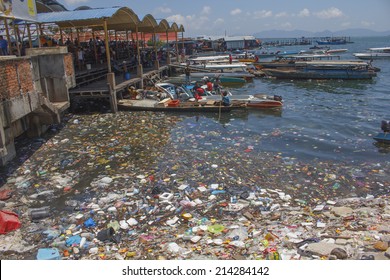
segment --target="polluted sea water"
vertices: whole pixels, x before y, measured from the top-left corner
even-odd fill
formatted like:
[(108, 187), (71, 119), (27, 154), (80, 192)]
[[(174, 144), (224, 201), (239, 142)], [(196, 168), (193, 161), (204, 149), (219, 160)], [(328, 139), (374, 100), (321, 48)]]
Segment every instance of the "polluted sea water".
[(241, 131), (222, 126), (207, 127), (216, 120), (200, 116), (186, 117), (161, 113), (139, 112), (135, 113), (121, 112), (117, 114), (67, 115), (63, 124), (56, 126), (42, 139), (25, 143), (26, 148), (35, 148), (35, 153), (28, 157), (21, 151), (17, 158), (2, 172), (2, 183), (9, 195), (1, 201), (2, 210), (17, 213), (21, 228), (11, 229), (0, 237), (0, 249), (4, 259), (135, 259), (139, 260), (190, 259), (196, 260), (211, 259), (227, 260), (236, 259), (258, 260), (334, 259), (390, 259), (390, 206), (388, 201), (389, 181), (389, 163), (365, 162), (355, 163), (313, 160), (307, 161), (261, 150), (262, 137), (277, 137), (277, 135), (242, 135)]

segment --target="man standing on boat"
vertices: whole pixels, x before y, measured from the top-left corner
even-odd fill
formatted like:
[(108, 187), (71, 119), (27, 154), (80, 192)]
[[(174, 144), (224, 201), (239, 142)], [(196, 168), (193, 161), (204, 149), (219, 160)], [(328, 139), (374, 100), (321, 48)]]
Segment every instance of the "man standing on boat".
[(190, 83), (190, 74), (191, 72), (188, 64), (185, 69), (186, 84), (189, 85)]

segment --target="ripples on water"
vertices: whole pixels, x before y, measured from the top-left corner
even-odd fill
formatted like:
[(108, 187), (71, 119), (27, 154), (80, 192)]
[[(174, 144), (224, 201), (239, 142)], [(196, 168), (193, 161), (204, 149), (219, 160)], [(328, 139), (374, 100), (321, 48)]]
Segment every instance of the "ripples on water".
[[(258, 79), (239, 89), (234, 89), (235, 94), (243, 94), (264, 93), (282, 95), (286, 104), (279, 115), (256, 112), (250, 112), (248, 117), (243, 120), (238, 118), (229, 122), (230, 126), (235, 129), (243, 127), (249, 132), (254, 133), (258, 131), (269, 133), (276, 129), (280, 129), (280, 136), (263, 142), (262, 149), (270, 151), (276, 151), (294, 157), (305, 159), (362, 160), (389, 160), (390, 149), (380, 145), (375, 145), (372, 136), (379, 132), (381, 119), (390, 119), (389, 94), (390, 84), (390, 60), (373, 61), (373, 66), (382, 69), (373, 80), (362, 80), (354, 81), (332, 80), (319, 81), (311, 80), (297, 81), (266, 79)], [(355, 38), (355, 43), (342, 46), (349, 49), (348, 53), (342, 55), (342, 59), (354, 59), (351, 53), (364, 51), (367, 47), (384, 46), (389, 45), (387, 38)]]
[[(58, 169), (64, 161), (72, 163), (64, 169), (79, 174), (75, 188), (89, 186), (92, 180), (103, 174), (114, 176), (127, 174), (129, 178), (141, 174), (154, 174), (158, 178), (165, 178), (175, 172), (183, 179), (208, 184), (225, 181), (229, 184), (246, 183), (254, 186), (295, 190), (300, 196), (332, 198), (342, 193), (348, 196), (354, 192), (362, 194), (388, 191), (389, 174), (385, 171), (389, 169), (390, 147), (374, 143), (373, 136), (380, 131), (381, 119), (389, 119), (390, 60), (374, 62), (382, 71), (371, 81), (296, 81), (265, 79), (257, 79), (241, 88), (231, 89), (236, 94), (247, 94), (264, 93), (284, 96), (285, 106), (280, 110), (244, 110), (221, 114), (175, 114), (132, 112), (122, 112), (116, 116), (108, 114), (75, 116), (54, 139), (61, 143), (62, 139), (72, 139), (60, 147), (47, 145), (28, 160), (25, 168)], [(351, 58), (351, 53), (364, 50), (369, 47), (379, 47), (389, 45), (384, 41), (367, 43), (367, 39), (356, 39), (355, 44), (347, 45), (350, 51), (345, 58)], [(334, 174), (340, 184), (335, 187), (332, 182), (325, 180), (328, 174)], [(220, 173), (210, 167), (213, 163), (220, 167)], [(80, 124), (72, 123), (79, 118)], [(38, 184), (41, 178), (34, 178)]]

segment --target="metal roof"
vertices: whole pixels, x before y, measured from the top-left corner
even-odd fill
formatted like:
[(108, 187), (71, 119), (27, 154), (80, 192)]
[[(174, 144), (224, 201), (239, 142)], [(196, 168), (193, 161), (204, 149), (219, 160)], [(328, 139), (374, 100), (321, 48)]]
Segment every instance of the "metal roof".
[(175, 22), (170, 27), (166, 20), (162, 20), (157, 23), (156, 19), (150, 14), (144, 16), (141, 21), (131, 8), (123, 7), (116, 7), (112, 8), (105, 8), (84, 10), (66, 11), (47, 13), (38, 14), (37, 21), (41, 23), (54, 23), (63, 28), (82, 28), (89, 27), (98, 29), (103, 27), (104, 20), (107, 20), (107, 25), (109, 30), (113, 30), (122, 31), (127, 30), (145, 32), (154, 32), (158, 33), (167, 31), (172, 32), (184, 32), (184, 28), (181, 24), (179, 28)]

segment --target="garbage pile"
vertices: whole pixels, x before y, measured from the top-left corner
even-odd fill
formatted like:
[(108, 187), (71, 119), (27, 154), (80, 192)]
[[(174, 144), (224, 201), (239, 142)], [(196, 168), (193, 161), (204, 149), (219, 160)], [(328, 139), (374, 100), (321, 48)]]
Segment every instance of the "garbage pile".
[[(53, 137), (45, 141), (35, 154), (8, 172), (6, 182), (2, 188), (8, 191), (1, 203), (1, 210), (11, 211), (17, 215), (22, 225), (0, 235), (0, 250), (6, 259), (188, 259), (246, 259), (250, 260), (347, 259), (390, 259), (390, 207), (388, 199), (389, 179), (384, 166), (372, 163), (351, 166), (327, 162), (305, 163), (280, 155), (256, 151), (246, 138), (233, 137), (230, 146), (224, 145), (225, 150), (209, 145), (199, 145), (199, 139), (203, 139), (203, 143), (212, 143), (214, 138), (225, 141), (217, 131), (209, 131), (184, 138), (179, 129), (181, 118), (144, 112), (135, 114), (81, 116), (69, 118), (67, 127), (58, 128)], [(187, 141), (193, 141), (184, 149), (181, 144)]]

